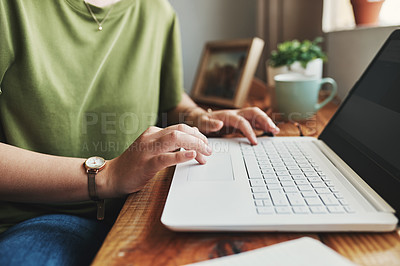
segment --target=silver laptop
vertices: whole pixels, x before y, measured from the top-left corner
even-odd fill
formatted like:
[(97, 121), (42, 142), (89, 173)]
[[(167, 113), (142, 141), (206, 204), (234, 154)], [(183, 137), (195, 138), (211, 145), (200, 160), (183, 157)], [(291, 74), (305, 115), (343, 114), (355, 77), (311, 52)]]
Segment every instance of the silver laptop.
[(162, 223), (170, 229), (178, 231), (390, 231), (395, 229), (398, 221), (394, 213), (400, 209), (400, 30), (396, 30), (388, 39), (318, 139), (306, 137), (263, 137), (258, 139), (259, 145), (251, 146), (245, 138), (231, 139), (209, 139), (213, 154), (205, 165), (199, 165), (195, 160), (177, 166), (161, 219)]

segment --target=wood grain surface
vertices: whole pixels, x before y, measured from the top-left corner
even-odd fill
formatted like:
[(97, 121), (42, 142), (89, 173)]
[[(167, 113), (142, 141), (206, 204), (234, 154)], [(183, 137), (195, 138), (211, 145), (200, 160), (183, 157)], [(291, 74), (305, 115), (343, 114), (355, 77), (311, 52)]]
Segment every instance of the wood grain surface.
[[(94, 265), (181, 265), (238, 253), (306, 236), (321, 240), (325, 244), (356, 263), (362, 265), (400, 265), (400, 242), (399, 231), (388, 233), (320, 233), (316, 234), (298, 233), (179, 233), (168, 230), (161, 224), (160, 219), (175, 167), (171, 167), (159, 172), (148, 184), (144, 189), (129, 196), (117, 220), (93, 262)], [(304, 135), (311, 136), (318, 136), (337, 108), (337, 104), (331, 103), (318, 112), (316, 116), (299, 124)], [(287, 122), (277, 123), (281, 130), (280, 135), (291, 136), (299, 136), (300, 132), (295, 124)], [(262, 107), (264, 99), (256, 98), (249, 101), (251, 105)]]

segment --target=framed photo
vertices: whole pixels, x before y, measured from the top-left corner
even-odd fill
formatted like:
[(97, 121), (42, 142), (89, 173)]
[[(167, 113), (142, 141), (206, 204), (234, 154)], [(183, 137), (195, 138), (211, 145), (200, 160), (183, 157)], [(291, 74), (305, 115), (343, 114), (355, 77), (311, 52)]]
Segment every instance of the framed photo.
[(237, 108), (242, 107), (245, 101), (259, 61), (264, 45), (264, 41), (258, 38), (253, 39), (211, 42), (206, 43), (193, 86), (191, 96), (196, 102), (199, 102)]

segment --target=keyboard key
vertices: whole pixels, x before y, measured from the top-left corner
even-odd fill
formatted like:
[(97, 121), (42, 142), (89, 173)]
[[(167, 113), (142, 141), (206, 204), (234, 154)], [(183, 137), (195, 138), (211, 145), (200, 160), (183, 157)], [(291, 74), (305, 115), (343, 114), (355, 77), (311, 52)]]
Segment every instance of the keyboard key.
[(314, 191), (314, 189), (310, 186), (312, 185), (299, 185), (298, 188), (300, 191)]
[(326, 188), (326, 187), (325, 183), (321, 182), (313, 182), (311, 185), (315, 188)]
[(272, 163), (271, 166), (276, 170), (278, 168), (285, 168), (285, 169), (282, 170), (286, 170), (286, 168), (285, 165), (281, 162), (279, 163)]
[(266, 207), (271, 206), (272, 206), (272, 202), (271, 199), (264, 199), (263, 201), (262, 199), (264, 206), (268, 206)]
[(329, 206), (327, 207), (329, 212), (332, 213), (345, 213), (345, 211), (342, 206)]
[(339, 201), (341, 205), (349, 205), (349, 203), (344, 199), (340, 199)]
[(277, 177), (275, 174), (274, 174), (263, 174), (264, 179), (275, 179), (276, 181)]
[(258, 214), (275, 214), (275, 211), (273, 207), (257, 207), (257, 210)]
[(275, 209), (276, 213), (281, 214), (291, 214), (292, 212), (290, 207), (283, 206), (285, 207), (275, 207)]
[(289, 173), (292, 175), (303, 175), (303, 172), (300, 170), (289, 170)]
[(330, 206), (335, 206), (339, 205), (339, 203), (337, 199), (333, 195), (329, 194), (323, 194), (319, 196), (325, 205)]
[(307, 180), (303, 179), (301, 180), (295, 180), (296, 185), (308, 185), (309, 183)]
[(292, 175), (292, 178), (295, 180), (306, 180), (304, 175), (300, 174), (302, 175)]
[(292, 192), (298, 192), (298, 191), (297, 187), (284, 187), (284, 191), (287, 193)]
[(265, 183), (268, 185), (269, 184), (280, 184), (279, 180), (277, 179), (265, 179)]
[(305, 203), (301, 195), (297, 193), (289, 193), (288, 195), (287, 193), (287, 198), (288, 198), (290, 205), (295, 206), (301, 206), (305, 205)]
[(270, 198), (269, 193), (254, 193), (253, 195), (254, 199), (268, 199)]
[(273, 170), (272, 166), (264, 164), (260, 165), (259, 163), (259, 168), (262, 170), (270, 169)]
[(305, 200), (307, 204), (307, 205), (312, 206), (316, 206), (323, 205), (320, 199), (317, 197), (312, 198), (310, 197), (311, 198), (306, 198)]
[(324, 179), (326, 186), (330, 187), (334, 187), (334, 183), (331, 181), (327, 180), (325, 181)]
[(312, 213), (317, 214), (323, 214), (327, 213), (326, 207), (322, 206), (311, 206), (310, 209)]
[(281, 189), (281, 185), (278, 183), (275, 183), (271, 184), (267, 184), (267, 188), (270, 190), (272, 190)]
[(262, 178), (262, 176), (256, 160), (255, 157), (251, 156), (245, 156), (245, 161), (248, 174), (249, 178)]
[(308, 178), (309, 178), (313, 177), (318, 178), (313, 180), (318, 180), (316, 179), (320, 180), (320, 179), (319, 175), (315, 172), (304, 172), (304, 175)]
[(281, 181), (292, 181), (292, 178), (289, 176), (280, 176), (277, 178)]
[(307, 177), (307, 179), (311, 182), (322, 182), (320, 178), (318, 177)]
[(288, 204), (285, 194), (284, 195), (283, 191), (280, 191), (276, 190), (278, 191), (270, 191), (270, 195), (274, 206), (287, 206)]
[(255, 200), (254, 202), (256, 206), (264, 206), (263, 201), (261, 200)]
[(301, 193), (304, 198), (311, 197), (315, 197), (318, 195), (313, 191), (303, 191), (305, 192), (301, 192)]
[(276, 172), (272, 169), (261, 169), (261, 173), (264, 174), (273, 174)]
[(289, 172), (287, 171), (277, 171), (276, 174), (278, 176), (289, 176)]
[(265, 186), (264, 180), (262, 179), (251, 179), (249, 180), (251, 187), (264, 186)]
[(296, 214), (308, 214), (310, 212), (308, 207), (302, 206), (296, 206), (292, 207), (293, 212)]
[(268, 192), (266, 187), (264, 186), (262, 187), (253, 187), (252, 190), (253, 193), (258, 193), (262, 192), (260, 193), (264, 192), (264, 193)]
[(331, 194), (331, 191), (327, 188), (315, 188), (316, 193), (321, 194)]
[(295, 185), (294, 181), (281, 181), (282, 187), (294, 187)]

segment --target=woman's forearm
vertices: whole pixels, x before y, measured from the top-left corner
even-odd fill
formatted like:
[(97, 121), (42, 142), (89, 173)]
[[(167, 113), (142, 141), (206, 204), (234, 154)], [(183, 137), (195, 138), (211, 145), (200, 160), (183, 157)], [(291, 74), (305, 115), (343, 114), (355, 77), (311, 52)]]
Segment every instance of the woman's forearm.
[[(0, 200), (22, 202), (33, 202), (37, 203), (56, 202), (67, 202), (89, 200), (87, 184), (87, 176), (83, 164), (86, 159), (55, 156), (43, 154), (26, 150), (2, 143), (0, 143)], [(106, 186), (103, 178), (107, 171), (100, 171), (96, 177), (96, 183), (98, 190), (100, 196), (106, 194), (104, 189)]]

